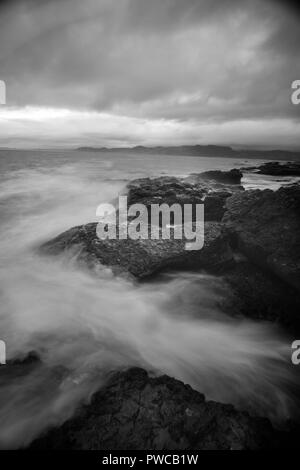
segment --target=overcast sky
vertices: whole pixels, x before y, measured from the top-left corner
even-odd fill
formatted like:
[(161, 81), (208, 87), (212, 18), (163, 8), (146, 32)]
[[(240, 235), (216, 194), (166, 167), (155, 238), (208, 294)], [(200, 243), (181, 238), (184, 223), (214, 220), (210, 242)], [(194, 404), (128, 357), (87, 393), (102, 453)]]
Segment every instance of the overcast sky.
[(90, 145), (108, 146), (213, 143), (260, 147), (300, 148), (300, 107), (291, 104), (291, 82), (300, 78), (300, 15), (295, 3), (272, 0), (11, 0), (0, 2), (0, 78), (7, 83), (7, 106), (0, 105), (0, 146), (43, 147)]

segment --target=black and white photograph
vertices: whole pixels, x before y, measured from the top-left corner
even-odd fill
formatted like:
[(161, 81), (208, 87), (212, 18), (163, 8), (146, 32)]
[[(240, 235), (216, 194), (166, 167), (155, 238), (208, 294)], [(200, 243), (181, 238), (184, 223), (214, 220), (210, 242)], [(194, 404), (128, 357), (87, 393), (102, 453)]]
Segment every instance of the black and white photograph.
[(292, 450), (300, 447), (300, 5), (297, 1), (255, 0), (0, 0), (0, 450), (23, 456), (60, 455), (55, 451), (67, 451), (71, 455), (95, 455), (98, 466), (120, 465), (129, 469), (143, 465), (175, 464), (200, 465), (203, 451), (256, 450)]

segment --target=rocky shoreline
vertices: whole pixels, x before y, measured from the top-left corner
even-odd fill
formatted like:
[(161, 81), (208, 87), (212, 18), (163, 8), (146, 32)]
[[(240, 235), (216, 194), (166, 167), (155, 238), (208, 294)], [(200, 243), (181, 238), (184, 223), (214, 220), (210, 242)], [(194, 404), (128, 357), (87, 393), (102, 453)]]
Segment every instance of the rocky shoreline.
[[(125, 193), (128, 197), (128, 204), (141, 203), (147, 206), (164, 203), (195, 204), (204, 201), (205, 213), (205, 242), (202, 250), (189, 252), (184, 247), (184, 240), (100, 240), (96, 233), (96, 222), (72, 228), (43, 244), (39, 251), (43, 255), (69, 256), (91, 269), (104, 265), (109, 266), (114, 274), (130, 277), (134, 282), (143, 282), (159, 273), (171, 270), (192, 270), (203, 271), (221, 276), (229, 286), (229, 293), (224, 305), (224, 314), (237, 315), (279, 323), (295, 335), (300, 332), (300, 186), (296, 184), (285, 186), (276, 191), (266, 190), (253, 190), (245, 191), (241, 183), (242, 170), (232, 170), (228, 172), (212, 171), (181, 178), (172, 177), (144, 178), (128, 183)], [(151, 377), (143, 369), (131, 369), (112, 373), (105, 387), (96, 393), (89, 404), (79, 407), (74, 417), (35, 441), (30, 447), (35, 449), (250, 449), (286, 447), (291, 435), (275, 430), (267, 419), (252, 417), (246, 413), (235, 410), (233, 406), (206, 401), (205, 397), (187, 385), (167, 376)]]
[(204, 270), (209, 273), (222, 275), (231, 287), (235, 305), (234, 311), (249, 317), (277, 321), (289, 327), (296, 333), (300, 330), (299, 300), (300, 280), (300, 186), (296, 184), (285, 186), (276, 191), (266, 190), (253, 190), (245, 191), (241, 184), (242, 173), (239, 169), (226, 172), (213, 171), (181, 178), (165, 176), (153, 179), (147, 178), (131, 181), (126, 189), (129, 204), (140, 203), (147, 207), (153, 204), (198, 204), (204, 201), (205, 227), (203, 248), (198, 251), (185, 251), (185, 241), (172, 238), (168, 240), (130, 240), (100, 240), (96, 233), (97, 222), (72, 228), (41, 246), (41, 253), (55, 255), (71, 253), (84, 265), (95, 268), (100, 265), (108, 265), (116, 275), (128, 275), (139, 282), (166, 270)]

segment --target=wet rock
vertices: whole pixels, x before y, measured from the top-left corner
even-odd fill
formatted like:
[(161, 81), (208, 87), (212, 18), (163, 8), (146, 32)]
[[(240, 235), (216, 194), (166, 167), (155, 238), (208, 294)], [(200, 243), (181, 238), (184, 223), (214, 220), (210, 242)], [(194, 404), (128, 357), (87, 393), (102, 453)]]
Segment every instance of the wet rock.
[[(186, 204), (202, 204), (205, 197), (205, 229), (204, 246), (201, 250), (189, 251), (185, 249), (186, 240), (176, 240), (171, 236), (171, 240), (154, 240), (150, 239), (132, 240), (100, 240), (96, 234), (96, 222), (71, 229), (43, 245), (42, 252), (57, 254), (66, 250), (77, 249), (78, 258), (93, 266), (101, 264), (111, 267), (115, 273), (127, 272), (137, 278), (142, 278), (168, 268), (199, 269), (217, 270), (224, 267), (233, 258), (229, 248), (227, 236), (222, 233), (220, 225), (214, 221), (220, 221), (225, 211), (224, 205), (225, 201), (230, 195), (229, 191), (216, 191), (208, 193), (211, 187), (202, 181), (197, 183), (191, 183), (185, 178), (165, 177), (136, 179), (128, 184), (126, 190), (128, 207), (134, 204), (143, 204), (150, 215), (150, 206), (154, 204), (167, 204), (169, 207), (176, 203), (182, 206)], [(149, 215), (149, 231), (153, 222)], [(216, 172), (224, 176), (229, 172)], [(174, 222), (171, 215), (171, 224)]]
[(205, 211), (205, 221), (220, 221), (224, 215), (225, 209), (225, 200), (232, 194), (231, 187), (229, 191), (226, 185), (217, 183), (217, 185), (213, 178), (217, 174), (216, 178), (225, 181), (232, 181), (232, 176), (230, 172), (213, 172), (212, 179), (207, 172), (191, 176), (186, 178), (166, 177), (137, 179), (129, 183), (127, 189), (128, 205), (137, 204), (143, 204), (147, 209), (153, 204), (167, 204), (170, 206), (174, 204), (178, 204), (182, 206), (185, 204), (190, 204), (195, 205), (204, 203)]
[(232, 265), (225, 273), (224, 278), (230, 289), (222, 305), (223, 310), (231, 315), (241, 315), (250, 318), (275, 322), (278, 322), (291, 332), (296, 333), (300, 333), (300, 296), (296, 294), (294, 288), (287, 285), (276, 276), (273, 276), (246, 260), (243, 260)]
[(141, 279), (163, 270), (170, 269), (204, 269), (212, 271), (219, 271), (232, 262), (232, 254), (230, 249), (228, 236), (222, 232), (221, 225), (216, 222), (206, 222), (205, 227), (204, 245), (202, 249), (189, 251), (185, 249), (186, 240), (164, 239), (155, 240), (147, 239), (133, 240), (129, 238), (124, 240), (116, 239), (101, 240), (97, 237), (96, 230), (97, 223), (92, 223), (70, 229), (41, 246), (41, 252), (54, 255), (66, 252), (76, 253), (77, 259), (92, 267), (96, 267), (102, 264), (111, 267), (116, 274), (128, 273), (136, 278)]
[(65, 422), (62, 426), (51, 430), (46, 434), (33, 442), (30, 448), (49, 450), (55, 449), (134, 450), (144, 449), (158, 450), (247, 449), (259, 449), (280, 446), (278, 436), (267, 419), (251, 417), (248, 413), (238, 411), (232, 406), (205, 400), (204, 396), (183, 383), (168, 376), (150, 378), (144, 369), (133, 368), (124, 372), (114, 373), (105, 387), (96, 393), (89, 404), (81, 407), (74, 417)]
[[(199, 202), (204, 198), (205, 210), (205, 241), (203, 249), (194, 251), (185, 250), (185, 240), (153, 240), (149, 239), (133, 240), (99, 240), (96, 234), (96, 223), (73, 228), (46, 243), (42, 247), (42, 252), (50, 254), (68, 253), (90, 267), (94, 268), (102, 265), (109, 266), (115, 274), (128, 274), (137, 279), (142, 279), (168, 269), (202, 269), (212, 273), (222, 273), (226, 278), (231, 290), (226, 307), (231, 313), (242, 314), (249, 317), (280, 322), (299, 331), (299, 283), (300, 249), (299, 186), (295, 185), (285, 187), (275, 192), (269, 190), (243, 191), (214, 190), (202, 183), (198, 185), (172, 177), (135, 180), (128, 185), (129, 204), (142, 203), (148, 206), (153, 203), (162, 203), (166, 193), (170, 205), (181, 200), (186, 203)], [(244, 254), (245, 259), (243, 263), (235, 263), (236, 252)]]
[(7, 360), (6, 364), (0, 366), (0, 390), (4, 387), (8, 386), (12, 382), (30, 374), (36, 370), (41, 368), (42, 362), (38, 353), (34, 351), (31, 351), (26, 354), (18, 356), (11, 359)]
[(200, 173), (194, 173), (186, 177), (177, 177), (163, 176), (155, 178), (142, 178), (131, 181), (127, 186), (125, 191), (128, 197), (128, 204), (140, 203), (145, 205), (165, 203), (171, 205), (175, 203), (184, 204), (195, 204), (203, 202), (203, 198), (212, 191), (216, 190), (221, 193), (230, 193), (232, 189), (244, 189), (240, 186), (242, 175), (242, 171), (235, 169), (227, 171), (208, 171)]
[(289, 185), (281, 188), (275, 192), (268, 190), (261, 191), (257, 190), (244, 192), (237, 192), (226, 200), (226, 211), (222, 221), (231, 237), (232, 245), (244, 254), (250, 262), (260, 267), (264, 270), (280, 278), (299, 292), (300, 286), (300, 185)]
[(160, 204), (164, 203), (170, 205), (176, 203), (181, 205), (186, 204), (199, 204), (203, 203), (203, 198), (209, 188), (204, 184), (199, 183), (195, 184), (191, 183), (184, 178), (171, 177), (167, 176), (155, 178), (143, 178), (134, 180), (128, 184), (126, 189), (128, 200), (128, 206), (136, 203), (143, 204), (148, 208), (151, 204)]
[(226, 209), (225, 203), (227, 198), (231, 196), (231, 193), (227, 191), (215, 191), (210, 193), (205, 197), (204, 204), (204, 211), (205, 221), (221, 221), (225, 213)]
[(298, 162), (289, 162), (285, 163), (275, 162), (267, 162), (257, 168), (257, 173), (260, 174), (278, 176), (300, 176), (300, 163)]
[(243, 175), (240, 169), (232, 169), (228, 171), (212, 170), (200, 173), (201, 174), (196, 175), (199, 179), (203, 180), (214, 181), (225, 184), (238, 184), (238, 186), (241, 182), (241, 179)]

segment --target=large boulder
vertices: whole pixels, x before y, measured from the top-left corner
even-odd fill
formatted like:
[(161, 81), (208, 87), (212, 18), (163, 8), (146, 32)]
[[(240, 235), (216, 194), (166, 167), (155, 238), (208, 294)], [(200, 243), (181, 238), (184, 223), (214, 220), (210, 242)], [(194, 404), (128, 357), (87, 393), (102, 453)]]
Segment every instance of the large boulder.
[(232, 253), (229, 247), (228, 236), (223, 232), (220, 224), (216, 222), (206, 222), (204, 233), (204, 245), (202, 249), (189, 251), (185, 247), (186, 240), (166, 239), (153, 240), (149, 239), (134, 240), (130, 239), (99, 239), (96, 232), (97, 224), (92, 223), (72, 228), (41, 246), (41, 253), (54, 254), (60, 254), (64, 252), (75, 253), (78, 260), (83, 262), (92, 267), (96, 267), (101, 264), (111, 267), (116, 274), (127, 273), (139, 279), (144, 278), (162, 270), (170, 269), (206, 269), (214, 272), (222, 269), (232, 261)]
[(74, 417), (65, 422), (61, 427), (53, 429), (31, 444), (31, 449), (40, 450), (66, 449), (95, 450), (161, 450), (248, 449), (275, 448), (280, 444), (278, 436), (267, 419), (251, 417), (248, 413), (238, 411), (232, 406), (205, 400), (204, 396), (181, 382), (167, 376), (151, 378), (144, 369), (134, 368), (124, 372), (115, 373), (104, 388), (98, 391), (92, 398), (90, 404), (81, 407)]
[[(204, 236), (204, 247), (200, 250), (189, 251), (185, 249), (186, 239), (175, 240), (171, 232), (171, 239), (152, 240), (149, 235), (148, 239), (133, 240), (129, 238), (125, 240), (99, 239), (96, 233), (96, 222), (70, 229), (42, 246), (42, 251), (53, 254), (57, 254), (67, 250), (75, 250), (77, 258), (93, 266), (101, 264), (110, 266), (115, 273), (128, 273), (137, 278), (143, 278), (165, 269), (174, 268), (192, 269), (196, 268), (214, 271), (222, 269), (232, 261), (232, 254), (228, 242), (228, 237), (221, 229), (220, 221), (225, 213), (225, 201), (232, 193), (226, 189), (211, 191), (211, 179), (217, 178), (224, 182), (240, 181), (240, 172), (232, 170), (228, 172), (207, 172), (197, 175), (198, 181), (191, 181), (187, 178), (181, 178), (165, 176), (154, 178), (143, 178), (134, 180), (127, 185), (125, 192), (128, 206), (135, 204), (143, 204), (147, 212), (152, 204), (166, 204), (170, 207), (175, 203), (181, 206), (185, 204), (204, 204), (205, 229)], [(152, 220), (150, 216), (148, 230), (150, 233)], [(172, 217), (169, 222), (173, 223)]]
[[(209, 181), (209, 176), (205, 173), (205, 183), (199, 173), (199, 182), (190, 182), (188, 178), (181, 178), (165, 176), (156, 178), (143, 178), (134, 180), (127, 185), (125, 192), (128, 206), (135, 204), (143, 204), (147, 212), (152, 204), (166, 204), (170, 207), (175, 203), (181, 206), (188, 204), (194, 205), (204, 203), (205, 230), (204, 235), (204, 247), (200, 250), (189, 251), (185, 249), (186, 239), (175, 240), (171, 232), (171, 240), (161, 239), (157, 240), (147, 239), (133, 240), (129, 238), (125, 240), (99, 239), (96, 233), (96, 222), (70, 229), (42, 246), (42, 251), (53, 254), (57, 254), (67, 250), (75, 251), (78, 259), (94, 266), (101, 264), (111, 267), (115, 273), (128, 273), (137, 278), (142, 278), (168, 268), (203, 269), (214, 271), (221, 269), (232, 261), (232, 254), (228, 242), (228, 237), (221, 229), (220, 221), (224, 215), (226, 199), (232, 194), (226, 189), (212, 191)], [(216, 173), (222, 180), (231, 181), (236, 178), (234, 169), (230, 172), (213, 172), (214, 178)], [(149, 217), (149, 232), (153, 222)], [(171, 224), (173, 222), (171, 213)]]
[(286, 283), (299, 291), (300, 286), (300, 188), (297, 184), (280, 188), (276, 193), (270, 190), (238, 192), (226, 199), (226, 211), (222, 221), (231, 237), (232, 243), (239, 250), (253, 263), (281, 279)]

